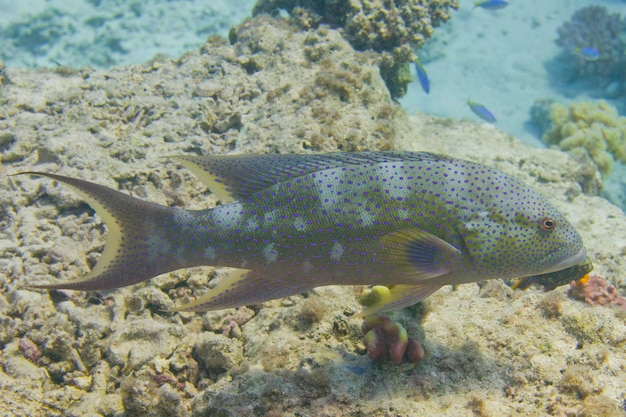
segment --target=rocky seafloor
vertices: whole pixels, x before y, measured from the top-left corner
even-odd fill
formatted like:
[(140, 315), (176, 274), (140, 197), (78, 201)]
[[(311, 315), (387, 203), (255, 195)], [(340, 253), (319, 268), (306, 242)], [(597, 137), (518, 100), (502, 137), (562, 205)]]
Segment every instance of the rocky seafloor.
[(582, 416), (622, 416), (626, 399), (626, 312), (617, 308), (593, 307), (567, 297), (564, 286), (546, 294), (540, 290), (514, 291), (499, 280), (439, 290), (421, 305), (393, 314), (424, 347), (427, 357), (417, 365), (372, 362), (365, 354), (359, 320), (348, 317), (359, 310), (357, 287), (328, 287), (256, 306), (200, 314), (171, 312), (172, 307), (201, 294), (224, 270), (205, 267), (174, 272), (125, 289), (96, 293), (34, 290), (28, 284), (76, 279), (93, 267), (104, 245), (107, 230), (88, 206), (70, 190), (51, 181), (10, 174), (33, 169), (88, 179), (157, 203), (196, 209), (212, 207), (217, 201), (188, 171), (165, 157), (181, 153), (242, 153), (347, 151), (385, 149), (422, 150), (443, 153), (494, 166), (525, 181), (549, 197), (580, 231), (598, 274), (615, 284), (622, 295), (626, 286), (626, 218), (621, 210), (597, 196), (600, 178), (593, 165), (556, 150), (531, 148), (490, 126), (417, 115), (407, 116), (391, 99), (377, 69), (375, 54), (354, 51), (338, 32), (324, 27), (304, 33), (285, 20), (259, 16), (233, 29), (230, 43), (217, 37), (179, 58), (103, 70), (59, 68), (51, 70), (16, 70), (3, 67), (0, 79), (0, 149), (2, 156), (0, 187), (0, 415), (27, 416)]

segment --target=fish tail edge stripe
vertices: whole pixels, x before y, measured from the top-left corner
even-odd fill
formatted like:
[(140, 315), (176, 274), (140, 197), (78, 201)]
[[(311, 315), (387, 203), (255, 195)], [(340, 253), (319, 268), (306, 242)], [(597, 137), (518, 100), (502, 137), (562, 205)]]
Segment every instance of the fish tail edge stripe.
[[(14, 175), (33, 175), (46, 177), (60, 182), (68, 186), (89, 204), (106, 224), (107, 232), (105, 247), (100, 258), (91, 272), (79, 280), (57, 283), (32, 285), (36, 288), (49, 289), (67, 289), (89, 291), (105, 290), (123, 287), (144, 281), (160, 274), (184, 267), (176, 257), (152, 253), (154, 246), (147, 243), (154, 234), (157, 227), (173, 217), (174, 209), (169, 207), (143, 201), (107, 187), (86, 181), (61, 175), (31, 171), (27, 171)], [(150, 223), (144, 220), (150, 218)]]

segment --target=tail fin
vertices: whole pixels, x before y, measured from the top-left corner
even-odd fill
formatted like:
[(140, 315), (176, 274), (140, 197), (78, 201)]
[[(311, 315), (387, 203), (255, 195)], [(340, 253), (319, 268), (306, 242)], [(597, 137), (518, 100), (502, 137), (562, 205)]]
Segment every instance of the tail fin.
[(187, 266), (184, 261), (175, 255), (175, 251), (172, 247), (171, 236), (176, 234), (174, 228), (175, 209), (143, 201), (106, 187), (78, 179), (54, 174), (35, 172), (22, 172), (26, 174), (44, 176), (66, 184), (85, 200), (105, 222), (108, 231), (104, 250), (94, 269), (81, 280), (55, 284), (36, 285), (37, 288), (52, 289), (68, 289), (90, 291), (119, 288), (141, 282), (160, 274)]

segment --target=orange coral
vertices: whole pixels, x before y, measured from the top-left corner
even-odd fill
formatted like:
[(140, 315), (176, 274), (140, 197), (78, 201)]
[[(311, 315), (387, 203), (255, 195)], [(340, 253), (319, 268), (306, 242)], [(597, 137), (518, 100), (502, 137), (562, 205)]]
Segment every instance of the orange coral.
[(596, 274), (592, 275), (587, 274), (582, 278), (576, 281), (572, 281), (567, 295), (575, 299), (582, 300), (588, 304), (605, 306), (610, 305), (615, 305), (626, 310), (626, 298), (619, 296), (616, 288), (605, 280)]

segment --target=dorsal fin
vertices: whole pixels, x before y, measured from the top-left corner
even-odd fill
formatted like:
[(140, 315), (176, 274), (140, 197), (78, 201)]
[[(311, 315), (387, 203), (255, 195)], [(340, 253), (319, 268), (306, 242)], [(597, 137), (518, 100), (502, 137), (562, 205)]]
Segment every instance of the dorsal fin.
[(277, 183), (318, 171), (352, 165), (361, 165), (371, 163), (380, 163), (398, 161), (411, 161), (438, 160), (445, 157), (427, 153), (403, 152), (357, 152), (353, 153), (301, 154), (230, 155), (199, 156), (189, 155), (172, 156), (194, 173), (215, 194), (224, 202), (241, 199)]

